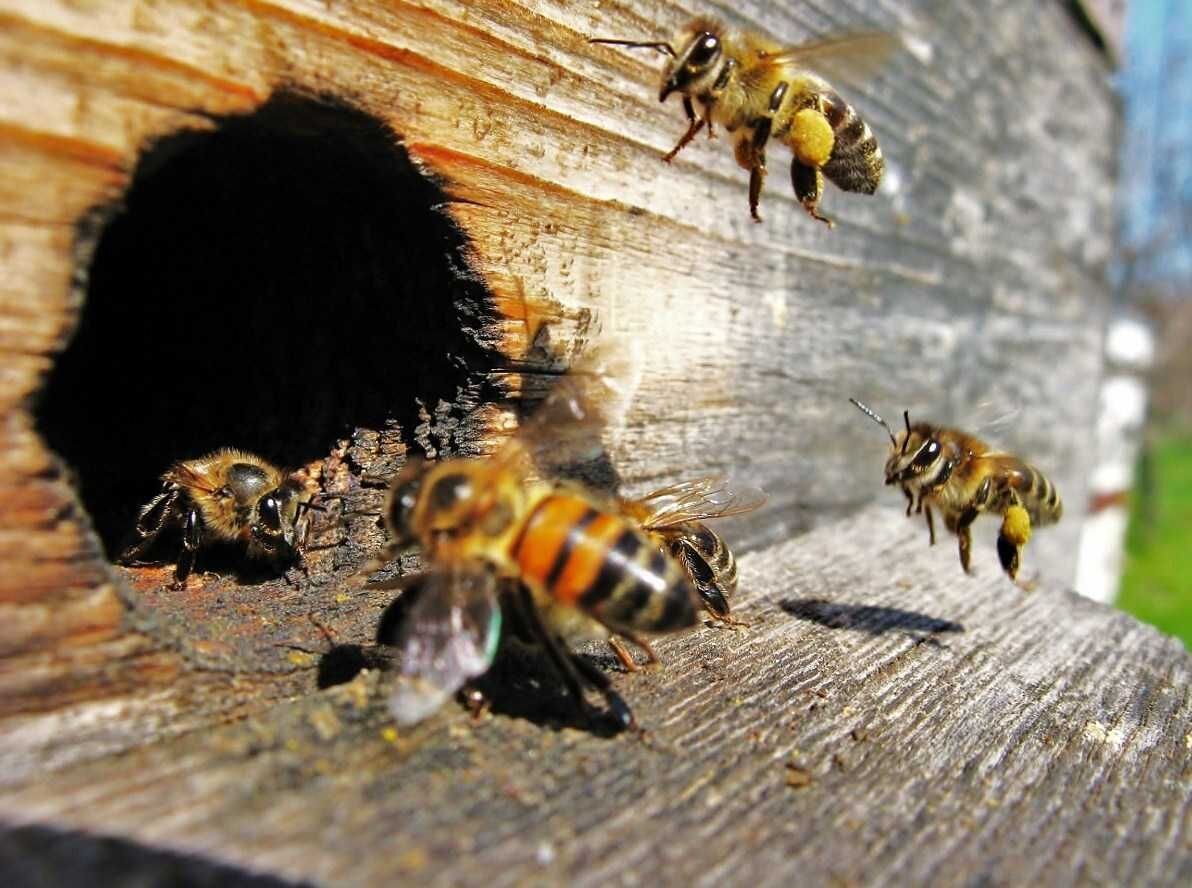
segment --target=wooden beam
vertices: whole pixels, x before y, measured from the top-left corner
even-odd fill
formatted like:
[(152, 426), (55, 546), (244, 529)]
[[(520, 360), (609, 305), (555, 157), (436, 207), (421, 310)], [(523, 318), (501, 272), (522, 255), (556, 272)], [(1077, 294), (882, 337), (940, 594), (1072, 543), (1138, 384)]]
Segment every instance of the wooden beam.
[[(370, 670), (346, 685), (274, 707), (231, 726), (199, 732), (44, 776), (5, 790), (0, 815), (12, 824), (42, 823), (291, 878), (361, 884), (418, 878), (444, 883), (555, 881), (594, 885), (619, 880), (846, 883), (965, 882), (978, 875), (998, 883), (1171, 882), (1192, 864), (1184, 838), (1189, 815), (1186, 766), (1192, 735), (1192, 661), (1177, 642), (1045, 580), (1027, 595), (1003, 578), (989, 545), (976, 550), (977, 578), (962, 576), (953, 546), (928, 547), (922, 527), (896, 510), (879, 508), (743, 558), (739, 615), (751, 625), (737, 631), (707, 626), (659, 643), (661, 670), (612, 677), (647, 731), (608, 739), (577, 726), (544, 661), (516, 651), (503, 664), (494, 713), (477, 720), (456, 704), (411, 731), (395, 731), (385, 708), (385, 675)], [(154, 855), (134, 856), (134, 867), (153, 867)], [(593, 649), (606, 669), (615, 669), (606, 650)]]

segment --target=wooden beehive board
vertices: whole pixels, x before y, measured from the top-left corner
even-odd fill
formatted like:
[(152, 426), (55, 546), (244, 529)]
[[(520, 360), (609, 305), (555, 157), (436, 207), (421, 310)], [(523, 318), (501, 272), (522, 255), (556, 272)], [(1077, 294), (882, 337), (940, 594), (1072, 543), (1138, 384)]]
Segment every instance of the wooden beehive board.
[[(999, 439), (1048, 470), (1068, 500), (1065, 523), (1033, 540), (1027, 562), (1051, 590), (1070, 581), (1080, 525), (1108, 292), (1102, 273), (1110, 255), (1116, 109), (1106, 81), (1107, 67), (1060, 4), (880, 3), (732, 4), (492, 2), (99, 2), (92, 4), (0, 0), (0, 368), (0, 725), (7, 782), (244, 717), (300, 722), (323, 698), (274, 711), (276, 701), (312, 691), (323, 625), (342, 643), (370, 643), (385, 597), (350, 591), (345, 579), (381, 532), (363, 519), (348, 528), (354, 558), (320, 555), (305, 586), (242, 586), (223, 576), (202, 576), (183, 594), (162, 593), (167, 569), (111, 569), (71, 485), (39, 438), (33, 416), (39, 387), (79, 318), (88, 243), (79, 224), (95, 206), (120, 197), (146, 144), (177, 129), (209, 130), (221, 115), (248, 114), (280, 87), (338, 97), (384, 120), (423, 167), (442, 180), (498, 314), (486, 334), (501, 343), (510, 378), (547, 369), (549, 356), (527, 348), (544, 323), (563, 352), (591, 314), (604, 338), (637, 342), (645, 359), (634, 408), (605, 443), (628, 491), (696, 474), (724, 471), (770, 492), (769, 506), (731, 528), (738, 547), (775, 555), (794, 534), (889, 494), (878, 485), (884, 438), (844, 401), (853, 394), (881, 408), (965, 423), (1016, 408)], [(657, 58), (587, 45), (589, 35), (665, 35), (698, 10), (795, 42), (828, 31), (879, 27), (904, 33), (909, 48), (868, 84), (841, 86), (879, 135), (890, 165), (884, 192), (870, 199), (829, 190), (824, 207), (839, 222), (835, 232), (807, 220), (788, 191), (778, 150), (757, 226), (746, 214), (746, 182), (725, 140), (696, 142), (670, 167), (658, 162), (683, 129), (678, 107), (656, 103)], [(342, 483), (419, 445), (408, 430), (363, 429), (349, 449), (329, 440), (324, 476)], [(510, 404), (480, 404), (463, 423), (432, 416), (420, 439), (485, 450), (506, 422)], [(872, 556), (863, 593), (885, 601), (887, 564)], [(968, 584), (974, 607), (997, 608), (1006, 589)], [(1055, 632), (1077, 646), (1087, 630), (1055, 610)], [(553, 743), (556, 735), (513, 721), (521, 744)], [(375, 757), (380, 711), (372, 697), (364, 715)], [(807, 550), (809, 560), (835, 563), (843, 547)], [(862, 680), (864, 663), (838, 662), (845, 681)], [(580, 852), (558, 847), (559, 867), (574, 868)], [(1154, 654), (1183, 669), (1171, 647)], [(685, 698), (679, 669), (671, 705)], [(842, 524), (814, 546), (848, 535)], [(981, 678), (956, 671), (957, 688)], [(806, 596), (832, 599), (832, 584)]]
[(67, 875), (80, 848), (104, 861), (102, 835), (171, 853), (163, 857), (124, 851), (124, 873), (199, 872), (212, 861), (287, 877), (352, 885), (432, 879), (438, 884), (617, 883), (735, 884), (994, 883), (1098, 884), (1182, 883), (1192, 871), (1188, 847), (1192, 662), (1178, 642), (1048, 582), (1026, 595), (1002, 578), (988, 548), (978, 553), (978, 578), (960, 580), (953, 550), (927, 547), (921, 528), (892, 509), (879, 508), (742, 558), (741, 616), (752, 626), (736, 631), (708, 627), (659, 643), (662, 671), (613, 676), (648, 732), (612, 741), (533, 713), (559, 700), (537, 670), (523, 670), (498, 713), (478, 720), (454, 705), (414, 730), (393, 732), (377, 673), (239, 722), (64, 771), (4, 793), (0, 817), (84, 833), (69, 854), (52, 834), (27, 826), (7, 842)]

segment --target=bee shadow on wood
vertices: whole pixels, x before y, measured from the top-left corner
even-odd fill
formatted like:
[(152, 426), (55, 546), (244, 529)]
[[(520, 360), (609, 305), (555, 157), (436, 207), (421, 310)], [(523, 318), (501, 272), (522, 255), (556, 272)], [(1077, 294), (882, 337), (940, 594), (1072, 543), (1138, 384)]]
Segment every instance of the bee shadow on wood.
[(891, 632), (900, 632), (909, 636), (918, 642), (939, 643), (933, 636), (965, 631), (963, 624), (932, 617), (912, 611), (881, 606), (847, 604), (812, 598), (786, 599), (778, 603), (780, 608), (790, 615), (833, 629), (851, 629), (878, 636)]
[(468, 410), (493, 396), (487, 373), (500, 362), (489, 332), (496, 313), (491, 295), (472, 265), (472, 248), (447, 211), (451, 200), (441, 184), (423, 173), (387, 124), (337, 98), (280, 91), (251, 113), (211, 117), (212, 128), (174, 131), (145, 147), (118, 202), (94, 208), (76, 225), (76, 294), (82, 304), (78, 327), (52, 368), (35, 409), (39, 431), (71, 467), (85, 508), (110, 555), (116, 555), (140, 508), (160, 489), (159, 475), (172, 463), (228, 446), (250, 451), (283, 468), (294, 469), (322, 458), (357, 429), (380, 431), (398, 425), (407, 443), (429, 411)]
[(199, 855), (157, 847), (131, 839), (52, 825), (28, 824), (4, 828), (0, 833), (0, 873), (9, 884), (35, 886), (99, 884), (118, 885), (235, 886), (245, 888), (282, 888), (296, 883), (268, 874), (253, 874), (246, 867), (227, 864)]

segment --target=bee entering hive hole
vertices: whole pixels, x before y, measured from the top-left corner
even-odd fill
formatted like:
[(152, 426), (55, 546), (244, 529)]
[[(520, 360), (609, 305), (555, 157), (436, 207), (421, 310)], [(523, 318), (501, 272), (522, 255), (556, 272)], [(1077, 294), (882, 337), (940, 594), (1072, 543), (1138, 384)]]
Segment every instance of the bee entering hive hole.
[[(50, 446), (72, 467), (85, 506), (111, 557), (118, 553), (144, 504), (160, 489), (159, 475), (172, 463), (228, 446), (250, 451), (281, 467), (297, 468), (327, 457), (338, 441), (398, 427), (402, 443), (412, 445), (417, 427), (436, 417), (451, 425), (485, 399), (487, 373), (498, 361), (489, 340), (492, 300), (481, 279), (469, 269), (467, 240), (445, 212), (448, 195), (412, 162), (396, 135), (381, 121), (338, 100), (282, 92), (250, 114), (216, 118), (211, 130), (178, 132), (160, 139), (143, 151), (119, 204), (96, 209), (78, 227), (79, 254), (90, 257), (77, 275), (82, 307), (77, 330), (54, 365), (37, 407), (37, 424)], [(358, 473), (377, 469), (353, 463)]]

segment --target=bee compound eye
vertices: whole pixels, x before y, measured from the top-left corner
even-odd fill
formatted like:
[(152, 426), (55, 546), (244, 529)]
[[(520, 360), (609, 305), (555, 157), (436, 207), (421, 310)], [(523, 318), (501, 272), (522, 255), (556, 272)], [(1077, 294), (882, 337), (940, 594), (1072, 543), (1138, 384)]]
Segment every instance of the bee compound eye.
[(690, 63), (696, 66), (703, 66), (707, 64), (718, 54), (720, 47), (719, 39), (711, 33), (705, 32), (697, 37), (689, 56)]
[(270, 531), (281, 531), (281, 506), (278, 498), (271, 494), (261, 499), (258, 508), (258, 512), (261, 524)]
[(443, 509), (448, 509), (472, 497), (472, 486), (471, 481), (465, 474), (448, 474), (438, 479), (430, 491), (431, 500), (436, 507)]
[(939, 455), (941, 451), (941, 447), (938, 441), (934, 439), (929, 439), (925, 445), (920, 449), (912, 462), (918, 467), (925, 467), (933, 462)]

